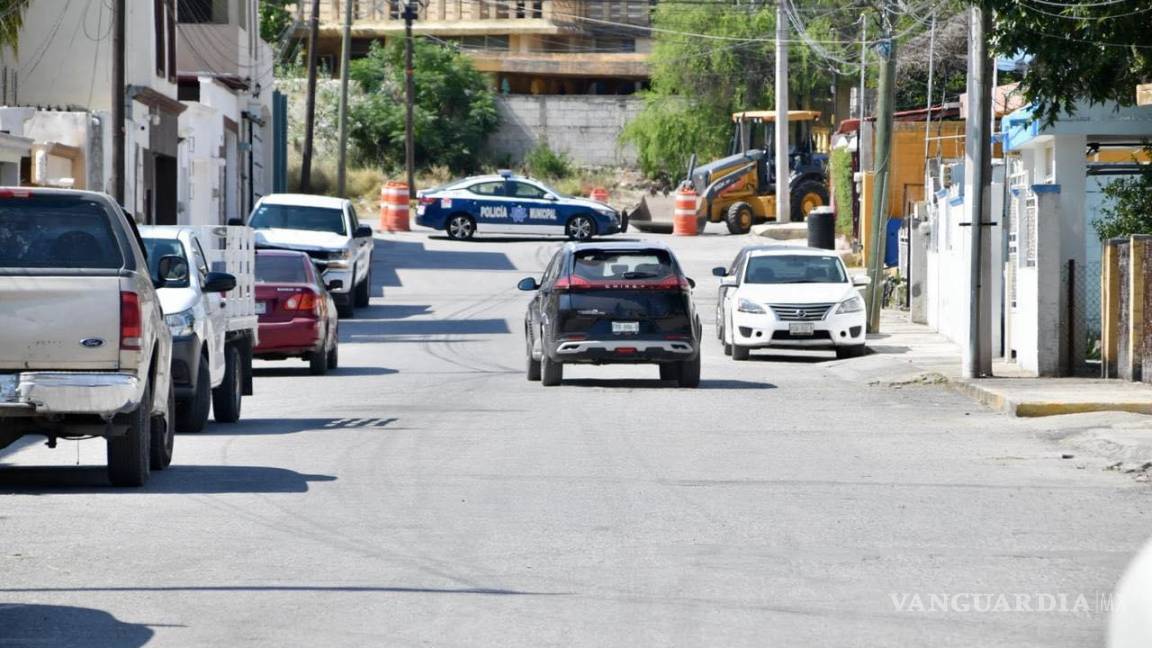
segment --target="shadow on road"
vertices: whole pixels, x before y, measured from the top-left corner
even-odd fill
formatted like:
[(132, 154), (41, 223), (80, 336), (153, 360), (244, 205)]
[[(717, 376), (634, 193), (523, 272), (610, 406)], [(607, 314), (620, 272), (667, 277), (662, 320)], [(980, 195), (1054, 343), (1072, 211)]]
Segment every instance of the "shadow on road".
[(516, 268), (507, 255), (498, 252), (455, 250), (428, 250), (423, 243), (416, 242), (376, 239), (373, 253), (372, 276), (372, 295), (379, 295), (382, 287), (398, 287), (402, 284), (396, 271), (400, 269), (447, 270), (515, 270)]
[[(539, 243), (554, 242), (559, 245), (567, 242), (567, 238), (563, 236), (487, 236), (477, 233), (476, 237), (470, 241), (456, 241), (443, 234), (429, 234), (429, 240), (436, 240), (449, 241), (463, 245), (488, 242), (499, 243)], [(611, 242), (635, 242), (643, 240), (638, 238), (611, 236), (610, 238), (596, 239)]]
[(251, 436), (292, 434), (307, 431), (315, 431), (370, 428), (383, 428), (397, 422), (397, 418), (317, 418), (295, 419), (269, 419), (247, 418), (236, 422), (222, 425), (211, 423), (200, 433), (185, 435), (180, 435), (191, 437), (210, 435), (230, 436), (247, 435)]
[[(499, 596), (569, 596), (570, 592), (541, 592), (514, 590), (495, 588), (437, 588), (386, 586), (359, 586), (257, 585), (235, 586), (210, 586), (102, 587), (88, 587), (0, 588), (0, 593), (60, 593), (83, 592), (99, 593), (130, 592), (314, 592), (389, 593), (445, 594), (465, 594)], [(67, 645), (91, 645), (82, 643)]]
[[(310, 375), (309, 366), (300, 360), (298, 364), (287, 365), (282, 367), (258, 367), (253, 369), (253, 376), (258, 377), (282, 377)], [(334, 369), (330, 369), (327, 375), (338, 376), (375, 376), (396, 374), (399, 370), (383, 367), (352, 367), (342, 366)], [(284, 362), (293, 362), (289, 360)]]
[[(474, 335), (509, 334), (510, 330), (505, 319), (451, 319), (364, 321), (349, 320), (341, 323), (341, 327), (344, 331), (343, 339), (346, 335), (351, 342), (363, 341), (363, 338), (373, 338), (392, 335), (406, 336), (427, 335)], [(357, 334), (357, 329), (372, 333), (372, 335)]]
[(145, 645), (152, 639), (154, 631), (146, 625), (121, 622), (107, 612), (96, 609), (68, 606), (29, 604), (0, 604), (0, 644), (7, 646), (87, 646), (95, 648), (137, 648)]
[(337, 480), (334, 476), (305, 474), (282, 468), (255, 466), (224, 466), (174, 465), (167, 470), (153, 474), (145, 487), (138, 489), (109, 487), (105, 466), (66, 466), (0, 467), (0, 493), (17, 494), (63, 493), (78, 490), (95, 493), (120, 494), (211, 494), (234, 493), (308, 493), (310, 482), (325, 482)]
[[(679, 389), (674, 381), (662, 381), (658, 379), (571, 379), (562, 381), (564, 386), (624, 389)], [(769, 383), (763, 383), (739, 380), (701, 380), (699, 389), (775, 389), (776, 385)]]

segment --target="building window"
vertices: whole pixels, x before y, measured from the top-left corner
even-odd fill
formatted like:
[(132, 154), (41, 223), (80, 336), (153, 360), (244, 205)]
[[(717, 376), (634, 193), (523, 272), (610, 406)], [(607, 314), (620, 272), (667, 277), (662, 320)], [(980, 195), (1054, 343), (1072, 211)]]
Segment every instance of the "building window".
[(204, 23), (223, 24), (227, 23), (227, 2), (219, 0), (178, 0), (178, 20), (183, 23)]

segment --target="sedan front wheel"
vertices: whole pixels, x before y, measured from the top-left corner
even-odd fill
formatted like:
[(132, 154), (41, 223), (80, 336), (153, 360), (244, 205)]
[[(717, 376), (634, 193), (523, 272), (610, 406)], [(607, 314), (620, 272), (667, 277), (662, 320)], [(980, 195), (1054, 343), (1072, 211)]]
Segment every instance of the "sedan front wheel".
[(459, 214), (451, 216), (446, 228), (449, 238), (459, 240), (468, 240), (473, 237), (476, 229), (475, 223), (471, 217), (465, 214)]
[(579, 241), (587, 241), (594, 237), (596, 233), (596, 224), (591, 218), (585, 215), (578, 215), (570, 219), (566, 226), (566, 235), (570, 240)]

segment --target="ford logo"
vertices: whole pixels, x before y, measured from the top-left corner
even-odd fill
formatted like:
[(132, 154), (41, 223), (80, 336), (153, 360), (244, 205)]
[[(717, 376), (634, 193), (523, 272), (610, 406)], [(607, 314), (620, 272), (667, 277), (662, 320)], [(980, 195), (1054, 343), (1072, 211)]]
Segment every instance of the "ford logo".
[(87, 348), (98, 348), (104, 345), (104, 340), (100, 338), (88, 338), (81, 340), (80, 344)]

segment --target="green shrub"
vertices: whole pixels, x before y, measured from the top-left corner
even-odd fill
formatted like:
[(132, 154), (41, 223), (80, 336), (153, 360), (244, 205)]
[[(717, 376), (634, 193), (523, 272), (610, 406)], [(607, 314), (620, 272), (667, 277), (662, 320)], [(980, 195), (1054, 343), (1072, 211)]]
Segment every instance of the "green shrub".
[(852, 202), (853, 188), (852, 154), (847, 148), (838, 148), (832, 150), (829, 156), (829, 182), (833, 194), (837, 212), (836, 229), (837, 233), (849, 237), (853, 236), (853, 206)]
[[(1093, 221), (1093, 225), (1101, 241), (1135, 234), (1152, 234), (1152, 164), (1146, 164), (1135, 177), (1116, 179), (1104, 186), (1102, 192), (1111, 202), (1106, 204), (1101, 210), (1103, 216)], [(1146, 144), (1144, 150), (1146, 156), (1152, 157), (1152, 147)]]
[(554, 151), (548, 144), (546, 139), (540, 139), (536, 145), (525, 155), (523, 166), (530, 175), (544, 179), (559, 179), (569, 177), (572, 173), (572, 163), (570, 158), (566, 153)]

